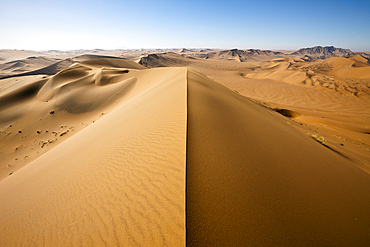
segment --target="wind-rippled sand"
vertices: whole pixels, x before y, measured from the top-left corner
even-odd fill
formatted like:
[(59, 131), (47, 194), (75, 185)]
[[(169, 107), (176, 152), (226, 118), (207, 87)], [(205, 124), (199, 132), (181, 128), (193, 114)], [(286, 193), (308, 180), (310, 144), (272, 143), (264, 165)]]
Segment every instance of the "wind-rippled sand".
[[(185, 154), (186, 132), (186, 69), (174, 68), (132, 72), (133, 76), (137, 76), (137, 87), (142, 87), (133, 96), (108, 114), (10, 176), (0, 182), (0, 237), (2, 246), (75, 246), (80, 245), (99, 246), (182, 246), (185, 242)], [(148, 84), (148, 78), (154, 82)]]

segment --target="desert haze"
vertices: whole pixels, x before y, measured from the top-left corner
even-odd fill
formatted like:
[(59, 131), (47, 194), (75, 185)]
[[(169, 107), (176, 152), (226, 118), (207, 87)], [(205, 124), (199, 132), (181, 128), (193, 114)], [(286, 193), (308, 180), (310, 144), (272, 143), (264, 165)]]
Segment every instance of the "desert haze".
[(368, 246), (370, 238), (370, 53), (328, 46), (317, 46), (291, 51), (219, 49), (87, 50), (51, 51), (0, 50), (0, 246)]

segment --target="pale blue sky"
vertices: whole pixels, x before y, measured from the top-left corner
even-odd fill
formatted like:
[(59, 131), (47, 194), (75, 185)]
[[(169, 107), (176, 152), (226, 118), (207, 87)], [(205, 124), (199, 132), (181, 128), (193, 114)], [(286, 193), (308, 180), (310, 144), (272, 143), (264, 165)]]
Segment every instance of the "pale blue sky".
[(358, 51), (370, 51), (370, 0), (344, 1), (307, 1), (303, 0), (287, 1), (268, 0), (254, 1), (204, 1), (136, 0), (124, 1), (108, 0), (104, 1), (66, 0), (62, 1), (22, 0), (0, 0), (0, 49), (29, 49), (36, 50), (59, 49), (91, 49), (98, 48), (105, 49), (128, 48), (217, 48), (226, 49), (233, 48), (246, 49), (250, 48), (269, 49), (296, 49), (318, 45), (332, 45)]

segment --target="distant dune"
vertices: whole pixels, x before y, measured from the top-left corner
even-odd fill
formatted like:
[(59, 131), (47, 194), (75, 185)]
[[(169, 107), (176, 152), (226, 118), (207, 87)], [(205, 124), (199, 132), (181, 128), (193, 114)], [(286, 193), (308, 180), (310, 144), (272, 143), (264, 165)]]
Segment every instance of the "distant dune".
[[(245, 50), (218, 51), (183, 49), (174, 52), (143, 54), (139, 64), (131, 60), (105, 55), (80, 55), (62, 59), (57, 63), (29, 72), (34, 74), (20, 75), (0, 80), (0, 246), (66, 246), (83, 245), (114, 246), (324, 246), (366, 246), (369, 242), (370, 216), (368, 212), (370, 205), (370, 78), (368, 58), (359, 54), (312, 61), (303, 57), (279, 57), (281, 53)], [(243, 56), (262, 56), (263, 58), (242, 60)], [(204, 58), (201, 53), (213, 53), (214, 57)], [(136, 58), (138, 50), (131, 55)]]
[(17, 60), (21, 60), (25, 59), (29, 57), (33, 57), (44, 56), (44, 54), (39, 52), (23, 50), (15, 50), (5, 49), (1, 49), (0, 52), (0, 63), (5, 63)]
[[(337, 48), (332, 46), (324, 47), (320, 46), (309, 48), (303, 48), (296, 51), (278, 51), (254, 49), (248, 49), (244, 50), (236, 49), (223, 50), (215, 49), (188, 49), (184, 48), (180, 49), (147, 49), (125, 50), (104, 50), (100, 49), (86, 50), (77, 50), (65, 51), (51, 50), (39, 52), (19, 50), (0, 50), (0, 78), (6, 78), (10, 76), (23, 75), (33, 75), (46, 73), (50, 75), (54, 74), (63, 69), (71, 62), (70, 59), (76, 62), (80, 62), (86, 59), (92, 59), (101, 57), (124, 58), (145, 64), (150, 67), (150, 61), (144, 61), (150, 59), (157, 54), (178, 54), (187, 57), (216, 60), (244, 62), (263, 61), (268, 61), (277, 58), (301, 58), (307, 61), (326, 59), (332, 57), (352, 56), (359, 55), (368, 58), (370, 57), (370, 53), (362, 52), (353, 52), (348, 49)], [(162, 67), (168, 66), (169, 63), (179, 66), (176, 62), (169, 60)], [(60, 62), (63, 64), (54, 64)]]
[(52, 64), (57, 62), (57, 60), (55, 59), (44, 57), (29, 57), (27, 58), (22, 60), (18, 60), (5, 63), (0, 65), (0, 69), (2, 73), (11, 74), (18, 74), (34, 70), (51, 65)]
[[(274, 60), (269, 64), (262, 67), (250, 73), (244, 75), (249, 78), (266, 78), (283, 81), (289, 83), (300, 85), (306, 85), (316, 87), (322, 87), (344, 94), (353, 94), (360, 97), (370, 98), (370, 88), (366, 86), (360, 86), (355, 79), (370, 79), (370, 65), (367, 58), (358, 55), (347, 58), (341, 57), (337, 57), (310, 63), (301, 63), (304, 61), (295, 59)], [(351, 78), (353, 80), (347, 80)]]
[[(22, 76), (37, 75), (53, 75), (77, 62), (81, 62), (86, 60), (111, 58), (116, 59), (116, 61), (124, 60), (129, 63), (133, 66), (139, 67), (139, 65), (130, 60), (126, 60), (122, 58), (114, 57), (110, 56), (92, 55), (81, 55), (76, 57), (64, 59), (61, 61), (55, 62), (55, 59), (49, 59), (46, 64), (52, 64), (45, 67), (42, 66), (46, 63), (39, 62), (46, 58), (38, 57), (34, 57), (25, 59), (25, 60), (9, 63), (8, 64), (12, 66), (13, 70), (6, 71), (10, 69), (4, 66), (0, 65), (0, 69), (4, 68), (2, 72), (4, 74), (1, 78), (6, 78)], [(25, 68), (24, 64), (29, 64), (29, 60), (34, 61), (32, 67), (28, 66)], [(14, 68), (20, 69), (27, 70), (27, 72), (18, 71)], [(42, 67), (39, 69), (33, 70), (31, 69), (35, 67)], [(114, 62), (117, 64), (116, 67), (120, 67), (121, 66), (118, 62)], [(109, 65), (113, 65), (115, 64), (108, 64)]]

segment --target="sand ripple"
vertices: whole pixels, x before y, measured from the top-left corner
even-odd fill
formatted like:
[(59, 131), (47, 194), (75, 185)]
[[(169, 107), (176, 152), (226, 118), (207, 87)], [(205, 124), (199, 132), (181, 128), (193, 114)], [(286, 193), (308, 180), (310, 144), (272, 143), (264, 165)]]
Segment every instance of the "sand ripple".
[[(185, 149), (186, 127), (186, 69), (169, 69), (167, 80), (163, 78), (149, 90), (139, 93), (107, 115), (32, 162), (11, 176), (1, 181), (0, 190), (0, 237), (2, 246), (117, 246), (183, 246), (185, 242)], [(155, 70), (151, 74), (152, 78), (156, 76)]]

